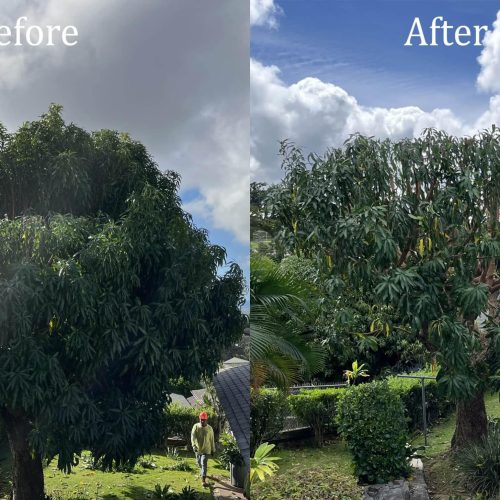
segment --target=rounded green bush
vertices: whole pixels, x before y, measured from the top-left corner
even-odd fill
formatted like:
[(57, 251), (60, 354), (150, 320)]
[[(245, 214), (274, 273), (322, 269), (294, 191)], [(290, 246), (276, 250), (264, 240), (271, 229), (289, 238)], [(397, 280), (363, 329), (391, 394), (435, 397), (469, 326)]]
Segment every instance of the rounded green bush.
[(338, 403), (338, 415), (337, 419), (340, 433), (345, 440), (353, 456), (355, 467), (355, 472), (361, 481), (369, 483), (384, 483), (409, 474), (409, 467), (406, 448), (408, 433), (403, 404), (395, 392), (391, 391), (387, 382), (373, 382), (349, 388), (340, 395)]

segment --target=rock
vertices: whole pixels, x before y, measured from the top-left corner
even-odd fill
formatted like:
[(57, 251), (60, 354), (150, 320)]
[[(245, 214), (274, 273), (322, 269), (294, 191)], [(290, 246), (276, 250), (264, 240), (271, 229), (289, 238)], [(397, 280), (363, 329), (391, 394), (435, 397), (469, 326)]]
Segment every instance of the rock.
[(411, 464), (413, 468), (413, 475), (411, 481), (401, 479), (382, 485), (370, 485), (365, 488), (363, 496), (363, 500), (429, 500), (429, 497), (423, 471), (423, 462), (419, 459), (414, 459)]

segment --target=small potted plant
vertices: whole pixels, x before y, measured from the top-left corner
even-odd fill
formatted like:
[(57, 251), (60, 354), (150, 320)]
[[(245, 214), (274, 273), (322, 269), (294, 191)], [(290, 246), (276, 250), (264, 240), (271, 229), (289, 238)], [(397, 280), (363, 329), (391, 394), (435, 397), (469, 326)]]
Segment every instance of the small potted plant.
[(221, 442), (224, 447), (220, 453), (218, 459), (219, 461), (225, 468), (230, 470), (231, 485), (241, 488), (243, 488), (245, 483), (247, 471), (243, 457), (233, 436), (229, 434), (227, 434), (221, 437)]

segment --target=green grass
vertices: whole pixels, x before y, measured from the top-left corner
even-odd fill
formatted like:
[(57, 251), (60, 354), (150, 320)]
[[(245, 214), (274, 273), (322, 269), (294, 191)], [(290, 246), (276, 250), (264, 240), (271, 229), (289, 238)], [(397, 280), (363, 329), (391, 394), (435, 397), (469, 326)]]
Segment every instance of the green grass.
[[(45, 483), (46, 493), (52, 496), (54, 500), (97, 500), (132, 499), (136, 500), (151, 499), (156, 484), (164, 485), (169, 484), (176, 492), (180, 492), (184, 486), (190, 486), (205, 495), (201, 498), (211, 499), (210, 490), (202, 487), (196, 462), (192, 453), (182, 452), (178, 455), (192, 467), (194, 471), (174, 471), (161, 469), (178, 463), (173, 457), (160, 452), (144, 457), (147, 461), (152, 462), (157, 466), (153, 469), (147, 468), (140, 465), (141, 460), (131, 472), (103, 472), (88, 468), (88, 454), (85, 454), (79, 465), (73, 469), (72, 474), (65, 474), (57, 469), (56, 462), (52, 462), (45, 470)], [(221, 468), (214, 460), (209, 459), (209, 476), (229, 477), (229, 472)], [(4, 496), (8, 492), (3, 491)]]
[[(356, 499), (361, 498), (361, 490), (353, 474), (353, 468), (350, 453), (340, 439), (329, 443), (321, 449), (313, 448), (287, 449), (276, 451), (273, 455), (280, 457), (279, 470), (274, 477), (268, 479), (263, 483), (257, 483), (252, 489), (252, 499), (262, 500), (295, 499), (307, 498), (309, 500), (329, 498), (339, 500)], [(460, 482), (460, 475), (449, 454), (451, 441), (455, 429), (456, 417), (452, 416), (432, 426), (428, 438), (428, 448), (426, 449), (424, 461), (427, 479), (433, 498), (459, 498), (476, 498), (465, 490)], [(489, 394), (485, 399), (488, 416), (500, 418), (500, 406), (498, 394)], [(423, 435), (418, 435), (413, 441), (413, 445), (423, 445)]]
[[(456, 415), (453, 414), (438, 424), (432, 426), (428, 436), (428, 446), (425, 451), (424, 468), (431, 496), (433, 498), (441, 497), (446, 498), (453, 495), (461, 495), (466, 498), (470, 498), (470, 493), (464, 487), (458, 467), (454, 462), (450, 452), (451, 440), (455, 429), (456, 419)], [(500, 404), (498, 394), (488, 394), (485, 398), (487, 412), (490, 417), (500, 418)], [(412, 443), (419, 446), (424, 444), (423, 435), (419, 435)]]
[(353, 468), (351, 456), (344, 444), (339, 439), (326, 444), (323, 448), (310, 448), (288, 449), (279, 450), (271, 454), (282, 458), (278, 463), (280, 468), (274, 477), (270, 478), (263, 483), (258, 483), (252, 487), (252, 499), (278, 500), (283, 498), (294, 499), (306, 498), (309, 500), (326, 498), (326, 491), (330, 499), (355, 500), (361, 497), (361, 490), (353, 474)]
[[(449, 451), (452, 437), (455, 429), (456, 421), (456, 415), (452, 414), (446, 419), (431, 427), (428, 436), (428, 447), (426, 450), (426, 456), (431, 457)], [(490, 417), (496, 418), (500, 418), (500, 406), (498, 394), (488, 394), (485, 398), (487, 413)], [(413, 444), (420, 446), (424, 444), (424, 438), (422, 434), (420, 434), (414, 439)]]

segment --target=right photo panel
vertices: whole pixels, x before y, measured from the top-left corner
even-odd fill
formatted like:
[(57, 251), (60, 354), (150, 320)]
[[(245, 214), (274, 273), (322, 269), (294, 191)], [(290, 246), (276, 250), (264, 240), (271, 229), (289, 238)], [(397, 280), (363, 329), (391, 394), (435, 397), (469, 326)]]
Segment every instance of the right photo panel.
[(251, 393), (250, 486), (252, 499), (332, 499), (443, 500), (500, 499), (500, 5), (495, 1), (250, 0), (251, 39), (250, 84), (251, 99), (250, 276)]

